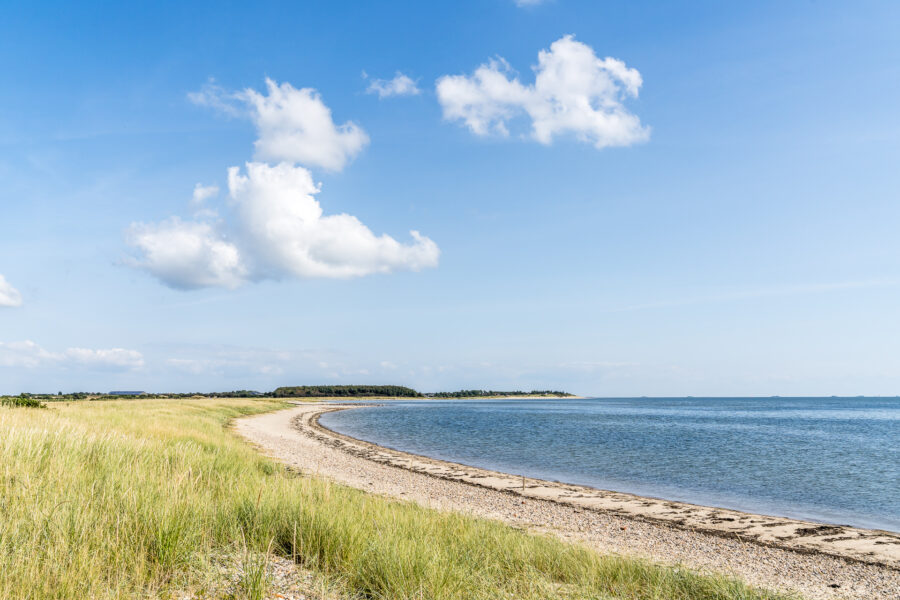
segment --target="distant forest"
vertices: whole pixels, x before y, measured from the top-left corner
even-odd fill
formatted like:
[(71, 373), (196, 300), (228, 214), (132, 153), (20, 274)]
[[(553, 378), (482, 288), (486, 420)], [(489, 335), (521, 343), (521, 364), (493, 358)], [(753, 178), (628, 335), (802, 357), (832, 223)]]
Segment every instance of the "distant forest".
[(471, 398), (497, 396), (541, 396), (570, 397), (574, 395), (572, 394), (560, 391), (542, 390), (533, 390), (529, 392), (519, 391), (472, 390), (462, 390), (454, 392), (440, 392), (426, 395), (429, 397), (438, 398)]
[(356, 385), (332, 385), (330, 386), (306, 386), (284, 387), (277, 388), (272, 394), (275, 398), (294, 397), (415, 397), (415, 399), (423, 395), (411, 388), (400, 386)]

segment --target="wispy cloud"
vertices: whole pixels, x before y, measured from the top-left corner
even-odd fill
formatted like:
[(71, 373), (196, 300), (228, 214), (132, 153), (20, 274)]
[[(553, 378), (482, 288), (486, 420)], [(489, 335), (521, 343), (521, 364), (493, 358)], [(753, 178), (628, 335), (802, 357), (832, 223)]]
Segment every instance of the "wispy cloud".
[(208, 107), (228, 116), (238, 118), (251, 118), (250, 112), (239, 92), (230, 91), (217, 84), (211, 77), (208, 82), (198, 91), (188, 93), (187, 97), (189, 101), (199, 106)]
[(163, 350), (166, 356), (162, 363), (166, 370), (190, 376), (201, 377), (225, 377), (233, 379), (247, 378), (258, 381), (270, 381), (270, 378), (283, 376), (301, 381), (316, 378), (339, 379), (343, 377), (368, 376), (380, 370), (367, 362), (360, 363), (340, 353), (324, 349), (287, 350), (217, 345), (188, 345)]
[(394, 78), (388, 80), (382, 79), (372, 79), (366, 91), (370, 94), (376, 94), (381, 98), (396, 96), (404, 96), (419, 95), (421, 90), (413, 79), (399, 71), (397, 71)]
[(758, 298), (779, 297), (828, 293), (858, 289), (886, 287), (892, 287), (900, 285), (900, 281), (889, 279), (876, 279), (870, 280), (827, 283), (801, 284), (758, 288), (679, 298), (634, 304), (602, 311), (610, 313), (656, 309), (712, 303), (717, 303)]
[(560, 368), (587, 372), (606, 371), (638, 367), (640, 363), (617, 361), (572, 361), (559, 364)]
[(1, 273), (0, 275), (0, 307), (18, 307), (22, 306), (23, 300), (20, 292), (9, 283)]
[(121, 348), (101, 349), (93, 349), (73, 347), (59, 352), (49, 351), (31, 340), (15, 342), (0, 342), (0, 367), (35, 368), (45, 366), (94, 368), (104, 370), (129, 370), (144, 367), (144, 358), (140, 352)]
[(237, 376), (264, 375), (276, 375), (284, 373), (287, 368), (300, 362), (312, 360), (309, 353), (253, 348), (245, 348), (226, 346), (204, 346), (177, 349), (173, 352), (174, 356), (165, 359), (164, 363), (167, 369), (190, 375)]
[(192, 204), (197, 207), (201, 207), (207, 200), (216, 196), (219, 192), (219, 188), (214, 185), (205, 186), (200, 183), (196, 183), (192, 195)]

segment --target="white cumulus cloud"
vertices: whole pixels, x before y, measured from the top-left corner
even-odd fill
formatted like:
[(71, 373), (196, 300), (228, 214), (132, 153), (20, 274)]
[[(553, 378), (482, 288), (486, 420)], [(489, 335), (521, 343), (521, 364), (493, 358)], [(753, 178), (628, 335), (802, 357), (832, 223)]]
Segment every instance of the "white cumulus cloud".
[(416, 271), (437, 265), (440, 253), (436, 243), (415, 231), (411, 232), (411, 242), (404, 244), (387, 235), (376, 235), (354, 216), (346, 214), (326, 215), (315, 196), (320, 191), (308, 169), (283, 163), (274, 166), (251, 161), (244, 168), (232, 167), (228, 174), (230, 220), (226, 222), (186, 221), (176, 218), (154, 225), (137, 224), (132, 226), (128, 240), (143, 254), (136, 264), (172, 287), (182, 289), (205, 287), (236, 287), (248, 280), (279, 279), (287, 277), (308, 278), (346, 278), (403, 270)]
[(209, 106), (232, 116), (246, 116), (254, 122), (258, 132), (255, 157), (259, 160), (277, 162), (289, 162), (318, 167), (338, 172), (369, 143), (369, 137), (363, 129), (350, 120), (338, 126), (333, 120), (331, 111), (314, 88), (297, 89), (287, 82), (281, 84), (266, 78), (267, 93), (261, 93), (251, 88), (238, 92), (229, 92), (210, 82), (201, 91), (188, 94), (189, 99), (198, 105)]
[(237, 214), (242, 239), (252, 256), (259, 275), (278, 276), (285, 273), (300, 277), (324, 277), (341, 278), (403, 270), (416, 270), (437, 265), (439, 251), (434, 242), (415, 231), (411, 231), (412, 243), (403, 244), (386, 235), (377, 236), (355, 217), (347, 214), (325, 215), (314, 195), (320, 191), (308, 170), (283, 163), (276, 166), (248, 162), (245, 175), (236, 166), (229, 169), (228, 186)]
[(133, 223), (127, 232), (127, 241), (139, 254), (129, 264), (149, 272), (171, 288), (184, 289), (211, 287), (235, 288), (249, 281), (290, 278), (346, 278), (404, 270), (416, 271), (437, 266), (440, 252), (435, 242), (413, 230), (409, 242), (403, 243), (386, 234), (377, 235), (354, 216), (347, 214), (326, 215), (316, 196), (321, 190), (308, 169), (295, 163), (338, 169), (369, 141), (365, 133), (352, 122), (337, 127), (315, 89), (299, 89), (267, 79), (268, 96), (250, 89), (232, 94), (211, 83), (191, 97), (191, 101), (237, 115), (244, 109), (259, 129), (256, 156), (277, 161), (277, 165), (256, 160), (228, 170), (228, 196), (223, 217), (206, 202), (218, 194), (218, 187), (196, 184), (190, 205), (194, 210), (193, 218), (187, 221), (176, 216), (158, 223)]
[(567, 35), (551, 44), (550, 49), (539, 51), (534, 84), (522, 84), (504, 59), (495, 59), (478, 67), (471, 76), (461, 75), (444, 76), (437, 81), (436, 88), (445, 119), (462, 121), (476, 135), (508, 135), (510, 121), (523, 116), (531, 120), (530, 136), (542, 144), (550, 144), (557, 136), (569, 134), (598, 148), (629, 145), (647, 140), (651, 131), (623, 104), (628, 98), (637, 96), (642, 83), (641, 75), (636, 69), (627, 67), (623, 61), (613, 58), (598, 58), (591, 47)]
[(0, 367), (33, 368), (50, 365), (57, 367), (83, 367), (99, 369), (127, 370), (140, 368), (144, 366), (144, 358), (140, 352), (121, 348), (103, 349), (70, 348), (60, 352), (48, 351), (33, 341), (27, 340), (16, 342), (0, 342)]
[(2, 274), (0, 274), (0, 307), (18, 307), (22, 305), (22, 297), (19, 291), (8, 282)]
[(382, 79), (373, 79), (370, 83), (366, 91), (370, 94), (377, 94), (380, 98), (384, 98), (394, 96), (402, 96), (417, 95), (421, 93), (415, 81), (408, 76), (398, 71), (393, 78), (388, 80)]
[(178, 289), (192, 289), (204, 287), (214, 287), (237, 288), (245, 279), (248, 272), (236, 245), (226, 240), (220, 230), (212, 224), (202, 221), (183, 221), (176, 216), (166, 221), (156, 224), (137, 223), (132, 225), (127, 234), (127, 241), (141, 252), (142, 258), (136, 261), (135, 265), (148, 271), (171, 287)]

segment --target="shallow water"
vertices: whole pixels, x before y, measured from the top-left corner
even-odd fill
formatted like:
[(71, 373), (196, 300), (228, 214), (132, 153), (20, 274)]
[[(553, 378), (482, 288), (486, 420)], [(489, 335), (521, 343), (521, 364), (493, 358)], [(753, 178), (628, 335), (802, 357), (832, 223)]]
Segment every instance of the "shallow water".
[(900, 398), (624, 398), (620, 399), (542, 400), (407, 401), (324, 414), (320, 423), (339, 432), (391, 448), (513, 474), (765, 514), (900, 531)]

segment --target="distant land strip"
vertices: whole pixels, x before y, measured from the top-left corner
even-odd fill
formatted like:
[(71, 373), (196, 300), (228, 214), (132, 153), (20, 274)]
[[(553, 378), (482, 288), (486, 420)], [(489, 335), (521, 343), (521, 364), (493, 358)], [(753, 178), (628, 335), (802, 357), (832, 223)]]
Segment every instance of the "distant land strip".
[(441, 399), (527, 397), (576, 398), (574, 394), (555, 390), (505, 391), (473, 389), (447, 392), (424, 393), (408, 387), (391, 385), (314, 385), (302, 386), (280, 387), (270, 392), (262, 392), (250, 390), (239, 390), (227, 392), (155, 393), (139, 391), (86, 392), (64, 393), (23, 393), (16, 396), (0, 396), (0, 400), (4, 405), (27, 406), (38, 406), (43, 402), (106, 399), (120, 399), (143, 398), (147, 399), (226, 398), (429, 398)]

